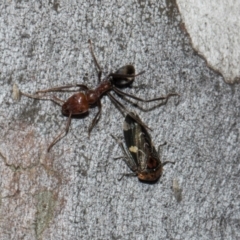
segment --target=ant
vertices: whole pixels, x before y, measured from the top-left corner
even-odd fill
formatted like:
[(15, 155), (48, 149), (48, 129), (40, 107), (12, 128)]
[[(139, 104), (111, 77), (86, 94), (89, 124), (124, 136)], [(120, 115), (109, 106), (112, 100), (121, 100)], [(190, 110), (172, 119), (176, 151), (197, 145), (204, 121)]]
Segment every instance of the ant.
[[(67, 85), (38, 91), (33, 95), (21, 92), (22, 95), (35, 99), (50, 100), (54, 102), (62, 107), (62, 114), (68, 117), (67, 123), (65, 128), (52, 142), (47, 149), (48, 153), (52, 147), (62, 138), (67, 134), (71, 121), (71, 117), (82, 115), (87, 113), (90, 107), (98, 106), (98, 111), (91, 124), (88, 130), (88, 135), (90, 136), (91, 131), (98, 121), (100, 117), (101, 113), (101, 98), (103, 94), (106, 94), (114, 104), (122, 110), (131, 115), (138, 123), (144, 127), (149, 128), (138, 118), (137, 118), (122, 105), (110, 92), (112, 90), (117, 94), (121, 96), (126, 96), (142, 102), (149, 102), (159, 100), (165, 100), (167, 101), (169, 97), (179, 95), (176, 93), (170, 93), (166, 96), (154, 98), (155, 99), (145, 100), (140, 98), (122, 91), (118, 88), (126, 87), (133, 83), (136, 76), (142, 75), (145, 71), (135, 74), (135, 69), (133, 65), (127, 65), (120, 68), (115, 73), (111, 73), (101, 80), (102, 75), (102, 71), (100, 66), (94, 54), (91, 40), (88, 40), (89, 47), (94, 63), (96, 66), (98, 74), (98, 79), (99, 85), (94, 89), (90, 89), (85, 85), (83, 84)], [(69, 98), (65, 101), (60, 99), (55, 96), (45, 95), (45, 93), (50, 92), (61, 92), (74, 87), (78, 87), (85, 92), (79, 92), (74, 94)]]

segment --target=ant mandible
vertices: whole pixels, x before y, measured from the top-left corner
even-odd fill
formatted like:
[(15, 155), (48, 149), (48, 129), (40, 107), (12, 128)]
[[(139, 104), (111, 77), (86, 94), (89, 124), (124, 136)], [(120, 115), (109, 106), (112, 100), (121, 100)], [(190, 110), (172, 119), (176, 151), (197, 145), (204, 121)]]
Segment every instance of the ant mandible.
[[(112, 90), (117, 94), (121, 96), (126, 96), (142, 102), (149, 102), (159, 100), (165, 100), (167, 101), (169, 97), (179, 95), (176, 93), (171, 93), (165, 96), (154, 98), (155, 99), (146, 100), (124, 92), (118, 89), (120, 87), (126, 87), (131, 84), (132, 84), (135, 78), (136, 77), (144, 73), (145, 71), (135, 74), (135, 69), (133, 65), (127, 65), (120, 68), (115, 73), (111, 73), (101, 80), (102, 72), (100, 65), (98, 63), (93, 51), (91, 40), (89, 40), (89, 48), (98, 72), (98, 79), (99, 85), (94, 89), (90, 89), (85, 85), (83, 84), (67, 85), (38, 91), (33, 95), (21, 92), (22, 95), (35, 99), (50, 100), (54, 102), (62, 107), (62, 114), (68, 117), (67, 123), (65, 128), (52, 142), (49, 146), (47, 150), (49, 152), (53, 145), (66, 135), (69, 129), (70, 124), (72, 116), (78, 116), (87, 113), (90, 107), (96, 106), (98, 107), (98, 111), (91, 124), (88, 130), (88, 135), (90, 136), (91, 131), (98, 121), (100, 117), (101, 113), (101, 98), (103, 94), (107, 95), (113, 103), (128, 114), (129, 114), (141, 125), (148, 128), (144, 123), (133, 115), (109, 92)], [(55, 96), (45, 95), (41, 95), (49, 92), (53, 92), (62, 91), (74, 87), (78, 87), (85, 92), (79, 92), (74, 94), (69, 98), (65, 101), (60, 99)]]

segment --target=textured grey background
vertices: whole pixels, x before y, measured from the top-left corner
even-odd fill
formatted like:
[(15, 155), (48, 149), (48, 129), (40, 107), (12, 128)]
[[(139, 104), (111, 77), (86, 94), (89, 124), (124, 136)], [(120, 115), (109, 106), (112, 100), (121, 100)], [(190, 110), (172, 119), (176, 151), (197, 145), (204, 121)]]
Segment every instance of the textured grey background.
[(183, 21), (191, 39), (192, 46), (198, 53), (204, 57), (210, 67), (221, 73), (227, 83), (240, 83), (240, 70), (238, 66), (240, 65), (240, 53), (238, 50), (240, 43), (240, 14), (239, 16), (240, 8), (240, 2), (235, 0), (220, 0), (222, 1), (214, 0), (210, 1), (206, 0), (199, 1), (191, 0), (186, 1), (184, 0), (176, 0), (177, 4)]
[[(181, 18), (173, 1), (89, 1), (83, 2), (77, 1), (7, 1), (1, 3), (0, 34), (0, 73), (0, 100), (1, 104), (0, 117), (0, 192), (0, 239), (240, 239), (239, 136), (240, 85), (229, 85), (224, 82), (222, 77), (207, 67), (205, 61), (193, 51), (188, 37), (181, 22)], [(166, 106), (156, 107), (159, 103), (143, 104), (143, 109), (152, 108), (149, 112), (141, 111), (122, 99), (124, 104), (138, 113), (146, 123), (154, 129), (151, 134), (156, 146), (167, 140), (168, 145), (163, 148), (162, 159), (176, 161), (175, 166), (167, 165), (159, 182), (153, 185), (142, 184), (135, 178), (125, 178), (120, 182), (116, 179), (129, 170), (123, 161), (113, 161), (114, 157), (123, 155), (110, 134), (122, 136), (123, 117), (106, 96), (102, 98), (103, 110), (101, 119), (92, 132), (91, 139), (87, 138), (87, 128), (97, 109), (91, 109), (89, 116), (83, 119), (74, 119), (68, 135), (54, 147), (50, 153), (46, 154), (47, 145), (65, 125), (66, 118), (62, 116), (60, 108), (51, 102), (34, 100), (23, 97), (19, 102), (12, 100), (12, 87), (15, 82), (23, 92), (32, 93), (39, 89), (73, 83), (84, 83), (90, 86), (96, 86), (97, 80), (96, 73), (87, 43), (87, 39), (92, 39), (96, 55), (106, 74), (126, 64), (133, 63), (138, 71), (146, 70), (145, 74), (137, 78), (132, 88), (124, 91), (143, 97), (151, 98), (175, 91), (181, 94), (181, 98), (171, 98)], [(182, 201), (178, 203), (171, 188), (173, 178), (178, 179), (182, 192)]]

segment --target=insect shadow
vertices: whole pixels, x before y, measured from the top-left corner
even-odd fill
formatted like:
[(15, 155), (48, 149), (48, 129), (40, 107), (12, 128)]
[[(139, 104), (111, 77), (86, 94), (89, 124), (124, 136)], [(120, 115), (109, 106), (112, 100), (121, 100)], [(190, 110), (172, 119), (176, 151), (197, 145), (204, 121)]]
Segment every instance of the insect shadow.
[[(98, 111), (88, 129), (88, 135), (90, 136), (91, 131), (98, 121), (101, 115), (101, 99), (102, 95), (106, 94), (115, 105), (122, 111), (132, 116), (138, 123), (146, 128), (148, 128), (140, 119), (136, 119), (134, 115), (126, 109), (124, 105), (119, 102), (110, 92), (112, 89), (118, 96), (125, 96), (143, 102), (150, 102), (160, 100), (166, 100), (170, 97), (179, 95), (176, 93), (170, 93), (165, 96), (155, 98), (148, 100), (143, 99), (131, 94), (125, 93), (119, 89), (131, 85), (136, 77), (144, 73), (146, 71), (143, 71), (137, 74), (135, 73), (135, 69), (133, 65), (127, 65), (122, 67), (115, 72), (109, 74), (104, 78), (102, 80), (102, 69), (98, 63), (93, 51), (91, 40), (89, 40), (89, 48), (95, 65), (97, 69), (98, 75), (98, 79), (99, 85), (94, 89), (89, 89), (86, 85), (82, 84), (75, 84), (56, 87), (38, 91), (34, 94), (30, 94), (21, 92), (21, 94), (27, 97), (37, 99), (46, 100), (50, 100), (62, 107), (62, 114), (68, 117), (68, 119), (64, 130), (60, 132), (50, 144), (47, 150), (48, 151), (62, 138), (67, 134), (71, 121), (72, 116), (79, 116), (85, 114), (89, 111), (89, 108), (97, 106), (98, 107)], [(59, 92), (70, 91), (72, 87), (75, 88), (72, 92), (76, 91), (77, 87), (78, 92), (74, 94), (65, 101), (59, 98), (54, 95), (47, 95), (47, 93), (52, 92)]]
[[(176, 164), (174, 162), (168, 161), (161, 163), (160, 156), (160, 146), (166, 145), (166, 143), (159, 146), (158, 153), (153, 144), (150, 136), (145, 127), (138, 123), (137, 119), (141, 120), (138, 115), (132, 112), (131, 115), (127, 113), (123, 126), (123, 131), (125, 143), (126, 147), (124, 147), (123, 143), (116, 138), (115, 136), (111, 135), (118, 143), (122, 150), (124, 155), (120, 157), (114, 158), (117, 159), (122, 158), (129, 168), (131, 169), (132, 173), (126, 173), (122, 174), (122, 177), (118, 180), (120, 180), (125, 176), (137, 176), (141, 182), (152, 183), (156, 183), (161, 176), (163, 171), (163, 166), (168, 163)], [(134, 114), (135, 118), (132, 117)]]

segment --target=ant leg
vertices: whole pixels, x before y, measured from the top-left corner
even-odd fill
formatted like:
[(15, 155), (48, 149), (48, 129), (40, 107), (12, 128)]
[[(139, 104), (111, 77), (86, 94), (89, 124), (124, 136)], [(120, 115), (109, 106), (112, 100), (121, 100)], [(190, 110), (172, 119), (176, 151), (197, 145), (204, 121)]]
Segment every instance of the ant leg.
[(98, 74), (98, 81), (100, 84), (101, 81), (102, 71), (99, 71)]
[(128, 114), (139, 124), (145, 128), (149, 129), (150, 130), (152, 129), (150, 128), (144, 123), (144, 121), (143, 123), (141, 119), (137, 117), (131, 112), (124, 107), (112, 94), (108, 93), (107, 94), (110, 99), (119, 109), (124, 111), (124, 112)]
[(72, 113), (69, 114), (71, 115), (69, 115), (65, 129), (55, 138), (49, 146), (47, 150), (49, 152), (52, 147), (61, 139), (68, 133), (69, 127), (70, 126)]
[(120, 181), (124, 178), (122, 177), (136, 177), (137, 175), (137, 173), (135, 172), (133, 173), (122, 173), (122, 176), (117, 180)]
[(98, 99), (97, 104), (99, 110), (93, 120), (90, 126), (89, 125), (88, 133), (88, 137), (90, 137), (90, 134), (94, 126), (95, 126), (99, 119), (101, 115), (101, 110), (102, 108), (100, 99), (99, 101)]
[(92, 43), (90, 39), (88, 40), (90, 52), (93, 58), (94, 62), (95, 66), (96, 64), (98, 75), (98, 81), (100, 82), (101, 80), (102, 70), (99, 64), (98, 63), (98, 62), (93, 51)]
[(117, 160), (124, 158), (126, 157), (124, 156), (118, 156), (120, 157), (115, 157), (112, 159)]
[(21, 95), (31, 98), (35, 99), (44, 100), (48, 100), (52, 101), (57, 104), (61, 106), (63, 106), (61, 105), (65, 102), (64, 101), (60, 99), (55, 96), (40, 96), (36, 94), (37, 95), (33, 95), (25, 93), (24, 93), (20, 91)]
[(86, 85), (80, 84), (76, 84), (72, 85), (69, 85), (57, 87), (52, 88), (43, 90), (40, 90), (36, 92), (37, 94), (40, 93), (52, 92), (57, 91), (64, 91), (64, 89), (72, 88), (75, 87), (79, 87), (83, 89), (84, 90), (88, 90), (88, 87)]
[(166, 161), (162, 163), (162, 167), (163, 166), (169, 163), (174, 164), (176, 163), (171, 161), (170, 161)]
[(53, 95), (51, 99), (51, 101), (55, 102), (56, 103), (61, 106), (62, 106), (63, 102), (64, 103), (66, 102), (62, 100), (61, 99), (56, 97), (56, 96)]
[(160, 100), (166, 100), (167, 103), (169, 97), (174, 96), (180, 96), (179, 94), (175, 93), (170, 93), (165, 96), (155, 98), (147, 100), (140, 98), (130, 94), (124, 92), (120, 90), (114, 86), (113, 85), (113, 90), (118, 94), (122, 96), (126, 96), (134, 99), (139, 101), (146, 102), (150, 102)]
[(88, 41), (91, 54), (93, 58), (94, 62), (97, 67), (100, 72), (101, 70), (101, 68), (97, 61), (97, 60), (93, 51), (92, 43), (90, 39)]

